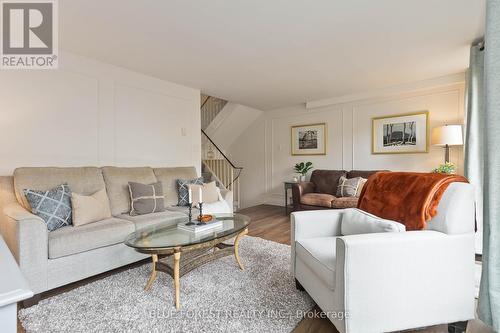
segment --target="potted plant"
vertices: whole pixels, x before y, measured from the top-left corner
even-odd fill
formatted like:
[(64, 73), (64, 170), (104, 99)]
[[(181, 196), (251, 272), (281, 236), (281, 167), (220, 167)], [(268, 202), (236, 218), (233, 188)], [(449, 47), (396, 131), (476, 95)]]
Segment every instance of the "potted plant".
[(294, 167), (294, 171), (299, 174), (300, 174), (300, 180), (301, 182), (305, 181), (305, 179), (307, 172), (311, 170), (313, 167), (312, 162), (308, 161), (309, 162), (303, 162), (297, 163)]
[(456, 172), (456, 168), (454, 164), (450, 162), (446, 162), (445, 164), (438, 165), (440, 166), (432, 171), (435, 173), (453, 174)]

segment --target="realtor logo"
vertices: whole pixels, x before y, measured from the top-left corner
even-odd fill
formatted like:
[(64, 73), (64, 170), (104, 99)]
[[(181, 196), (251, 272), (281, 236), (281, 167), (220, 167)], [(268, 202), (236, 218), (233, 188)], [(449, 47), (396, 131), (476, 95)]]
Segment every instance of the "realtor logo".
[(2, 20), (1, 29), (1, 63), (0, 67), (3, 69), (53, 69), (57, 68), (58, 62), (57, 10), (57, 5), (56, 0), (33, 0), (29, 1), (11, 0), (1, 0), (1, 16)]

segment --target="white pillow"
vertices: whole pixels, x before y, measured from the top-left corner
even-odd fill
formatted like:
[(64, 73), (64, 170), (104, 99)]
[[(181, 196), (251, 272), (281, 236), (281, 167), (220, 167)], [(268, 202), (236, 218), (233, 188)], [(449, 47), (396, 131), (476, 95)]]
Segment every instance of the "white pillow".
[(203, 213), (206, 214), (229, 213), (227, 214), (232, 213), (232, 210), (229, 205), (223, 198), (221, 194), (220, 189), (217, 187), (216, 189), (219, 200), (215, 202), (209, 203), (204, 203), (203, 206)]
[(395, 221), (383, 219), (356, 208), (344, 209), (341, 225), (341, 235), (350, 235), (371, 233), (394, 232), (405, 232), (406, 230), (404, 225)]

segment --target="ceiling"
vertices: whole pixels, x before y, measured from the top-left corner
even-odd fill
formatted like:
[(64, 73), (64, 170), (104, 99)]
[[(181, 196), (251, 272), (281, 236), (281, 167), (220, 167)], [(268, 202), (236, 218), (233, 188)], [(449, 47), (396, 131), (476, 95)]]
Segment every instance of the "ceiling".
[(204, 93), (263, 110), (278, 108), (314, 100), (356, 93), (460, 72), (468, 67), (468, 47), (472, 41), (484, 35), (485, 7), (484, 0), (295, 0), (140, 0), (59, 0), (60, 45), (62, 49), (173, 82), (201, 89)]

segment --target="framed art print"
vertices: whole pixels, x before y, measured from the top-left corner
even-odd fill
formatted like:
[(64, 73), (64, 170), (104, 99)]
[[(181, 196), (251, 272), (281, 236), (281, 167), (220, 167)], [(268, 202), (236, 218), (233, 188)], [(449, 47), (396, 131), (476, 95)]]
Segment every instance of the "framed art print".
[(372, 154), (423, 153), (428, 152), (429, 140), (429, 111), (423, 111), (414, 113), (372, 118)]
[(319, 123), (315, 124), (301, 125), (291, 126), (291, 155), (326, 155), (327, 130), (326, 123)]

